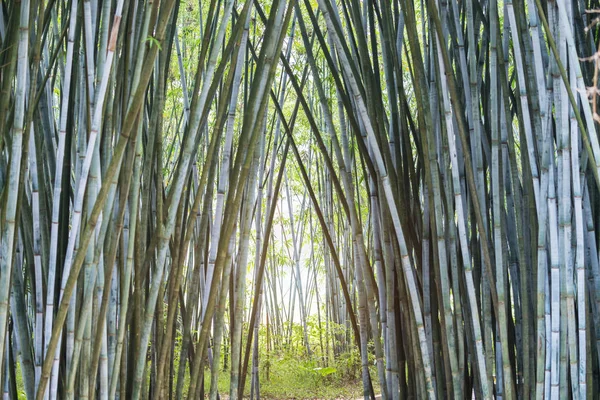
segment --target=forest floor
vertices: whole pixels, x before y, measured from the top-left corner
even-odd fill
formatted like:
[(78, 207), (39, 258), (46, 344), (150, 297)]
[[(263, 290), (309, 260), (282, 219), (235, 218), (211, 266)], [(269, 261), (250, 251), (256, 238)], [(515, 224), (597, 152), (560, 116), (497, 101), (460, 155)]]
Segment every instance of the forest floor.
[[(327, 381), (316, 382), (298, 379), (285, 380), (274, 376), (270, 381), (261, 380), (261, 387), (260, 398), (269, 400), (363, 400), (362, 393), (363, 389), (361, 379), (338, 380), (334, 379)], [(220, 396), (220, 400), (229, 400), (229, 396), (225, 394)], [(250, 399), (250, 394), (248, 388), (243, 399)], [(228, 386), (227, 386), (219, 393), (227, 393)], [(219, 387), (226, 386), (222, 384), (224, 380), (220, 380)], [(382, 397), (376, 396), (376, 400)], [(377, 384), (376, 390), (379, 389)]]
[[(264, 397), (260, 397), (266, 400), (349, 400), (346, 398), (342, 397), (330, 399), (331, 398), (317, 398), (319, 397), (313, 398), (294, 398), (296, 397), (288, 398), (278, 398)], [(225, 395), (219, 396), (219, 400), (229, 400), (229, 396)], [(381, 395), (376, 395), (374, 399), (379, 400), (382, 398)], [(365, 398), (361, 396), (351, 400), (362, 400)], [(249, 399), (249, 397), (244, 397), (244, 399)], [(208, 398), (208, 396), (205, 397)]]
[[(337, 367), (315, 368), (311, 361), (301, 359), (281, 358), (272, 360), (267, 377), (266, 368), (261, 368), (260, 378), (260, 395), (261, 399), (276, 400), (351, 400), (363, 398), (363, 388), (359, 365), (346, 369), (338, 363)], [(227, 372), (219, 374), (219, 391), (221, 400), (228, 400), (229, 382), (229, 374)], [(375, 368), (371, 372), (375, 393), (381, 393)], [(250, 377), (249, 375), (244, 398), (250, 398)], [(205, 387), (209, 387), (210, 377), (210, 372), (206, 369), (205, 378)], [(325, 370), (327, 371), (325, 377), (323, 374)], [(380, 395), (375, 398), (380, 399)]]
[[(340, 396), (340, 398), (331, 399), (325, 398), (312, 398), (308, 399), (292, 398), (294, 400), (348, 400)], [(220, 400), (229, 400), (229, 396), (225, 395), (221, 395), (223, 396), (220, 396)], [(380, 394), (375, 396), (375, 400), (379, 400), (382, 398)], [(353, 399), (354, 400), (363, 400), (364, 398), (363, 396)], [(280, 400), (278, 399), (274, 399), (266, 397), (263, 397), (263, 399), (270, 400)], [(249, 397), (244, 397), (244, 399), (249, 399)], [(287, 398), (286, 398), (286, 400), (292, 400)]]

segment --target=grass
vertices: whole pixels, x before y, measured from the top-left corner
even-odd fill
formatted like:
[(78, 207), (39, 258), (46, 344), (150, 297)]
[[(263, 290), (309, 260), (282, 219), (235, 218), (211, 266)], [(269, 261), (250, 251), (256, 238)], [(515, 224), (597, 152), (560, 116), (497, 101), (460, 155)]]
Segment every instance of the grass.
[[(360, 370), (360, 365), (350, 365), (351, 369), (339, 364), (344, 363), (344, 356), (335, 362), (336, 366), (320, 367), (314, 360), (282, 356), (272, 356), (262, 360), (259, 369), (260, 391), (261, 398), (281, 400), (288, 399), (355, 399), (363, 397), (363, 391)], [(227, 396), (229, 389), (229, 371), (222, 371), (219, 375), (219, 393)], [(376, 372), (373, 368), (371, 375), (376, 393), (380, 390), (376, 379)], [(205, 369), (205, 387), (210, 388), (210, 369)], [(251, 377), (249, 373), (246, 384), (245, 397), (250, 397), (250, 383)], [(269, 372), (267, 377), (267, 367)]]

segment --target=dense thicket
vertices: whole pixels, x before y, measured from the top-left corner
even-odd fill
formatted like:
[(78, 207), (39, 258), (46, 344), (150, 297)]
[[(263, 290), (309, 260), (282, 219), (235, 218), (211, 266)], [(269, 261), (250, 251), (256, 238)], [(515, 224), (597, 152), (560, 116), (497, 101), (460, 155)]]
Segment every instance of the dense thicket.
[[(476, 398), (597, 399), (600, 395), (600, 218), (600, 146), (597, 128), (598, 35), (596, 2), (575, 0), (396, 0), (390, 1), (264, 0), (4, 0), (0, 2), (0, 378), (5, 398), (65, 399), (218, 398), (219, 374), (229, 374), (229, 398), (260, 397), (259, 361), (259, 335), (269, 354), (297, 345), (323, 368), (346, 351), (359, 351), (365, 400), (373, 397), (376, 386), (384, 398)], [(301, 329), (301, 342), (292, 343), (295, 328)]]

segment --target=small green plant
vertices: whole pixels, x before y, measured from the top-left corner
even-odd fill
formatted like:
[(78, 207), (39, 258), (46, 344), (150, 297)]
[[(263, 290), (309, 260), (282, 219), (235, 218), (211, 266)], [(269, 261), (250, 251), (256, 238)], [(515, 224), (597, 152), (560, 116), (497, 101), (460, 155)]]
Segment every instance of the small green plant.
[(333, 367), (329, 366), (327, 367), (319, 367), (312, 369), (315, 371), (322, 377), (326, 377), (332, 374), (336, 373), (337, 369)]
[(162, 48), (159, 40), (152, 36), (148, 36), (146, 39), (147, 42), (149, 42), (149, 46), (150, 48), (154, 45), (156, 45), (160, 51)]

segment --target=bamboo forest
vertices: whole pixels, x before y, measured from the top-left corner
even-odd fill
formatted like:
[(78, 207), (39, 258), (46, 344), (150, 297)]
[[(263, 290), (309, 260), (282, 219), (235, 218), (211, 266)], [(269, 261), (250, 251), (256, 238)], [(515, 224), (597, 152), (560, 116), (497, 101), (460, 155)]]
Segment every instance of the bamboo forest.
[(600, 399), (600, 0), (0, 0), (0, 386), (3, 400), (340, 399)]

